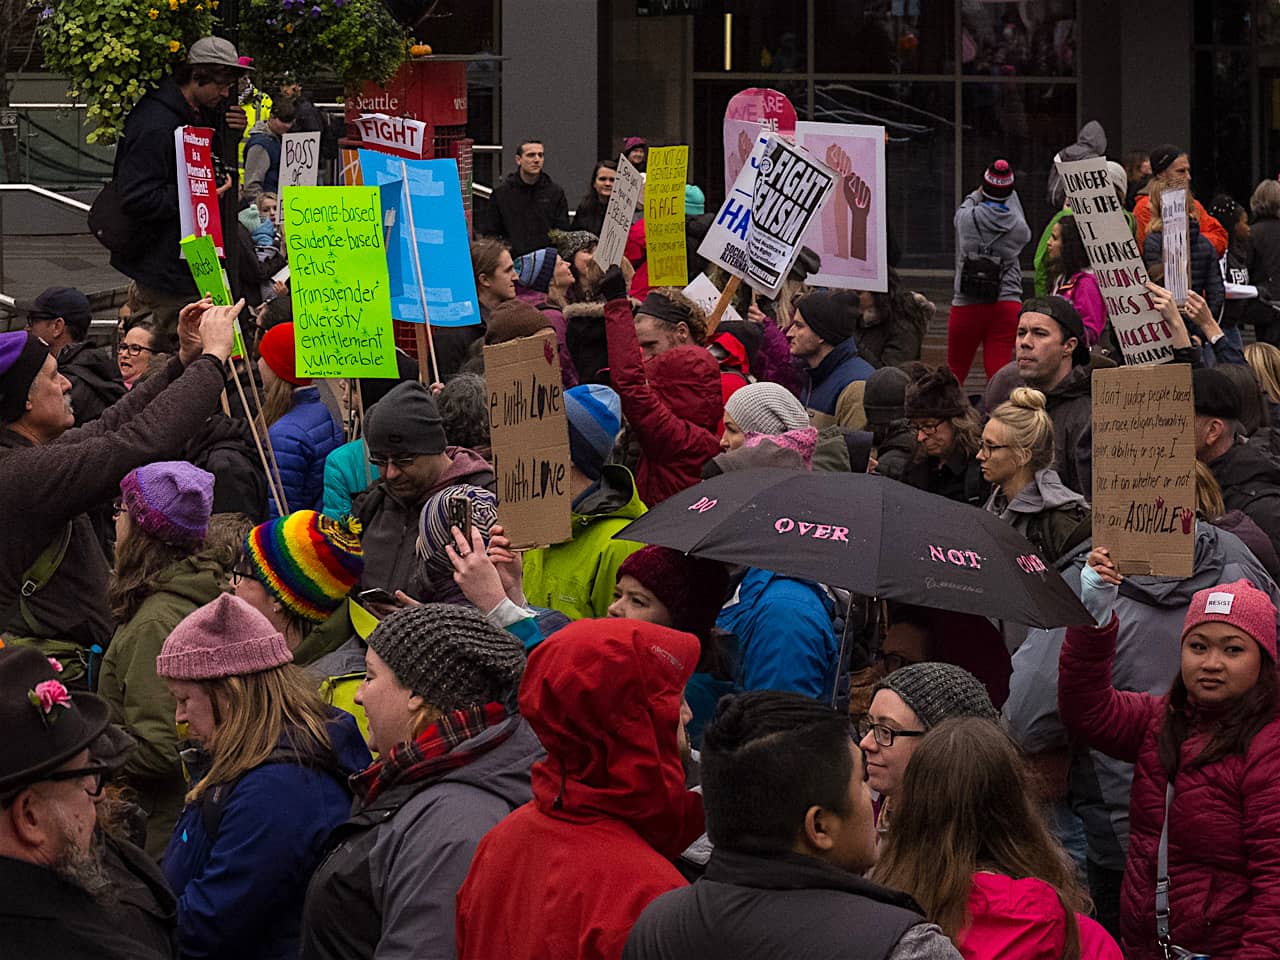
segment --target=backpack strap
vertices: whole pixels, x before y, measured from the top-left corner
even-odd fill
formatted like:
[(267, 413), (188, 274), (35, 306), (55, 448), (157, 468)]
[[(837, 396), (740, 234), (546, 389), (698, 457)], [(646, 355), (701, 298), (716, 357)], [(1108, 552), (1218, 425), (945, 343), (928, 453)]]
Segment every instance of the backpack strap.
[[(216, 841), (225, 809), (236, 787), (251, 770), (238, 777), (211, 787), (200, 800), (202, 825), (210, 847)], [(326, 762), (317, 762), (320, 758), (302, 754), (290, 745), (279, 745), (259, 767), (276, 764), (294, 764), (329, 775), (349, 792), (346, 774), (338, 767), (331, 754), (324, 758)]]
[[(59, 568), (67, 551), (73, 530), (73, 520), (68, 520), (58, 535), (37, 557), (30, 567), (24, 572), (17, 600), (17, 608), (30, 634), (34, 637), (41, 636), (44, 632), (40, 623), (28, 603), (29, 598), (44, 588)], [(13, 609), (11, 604), (5, 611), (5, 617)]]
[(986, 242), (982, 231), (976, 220), (976, 214), (977, 204), (971, 207), (971, 220), (975, 231), (978, 235), (980, 243), (980, 251), (983, 256), (990, 256), (991, 244)]

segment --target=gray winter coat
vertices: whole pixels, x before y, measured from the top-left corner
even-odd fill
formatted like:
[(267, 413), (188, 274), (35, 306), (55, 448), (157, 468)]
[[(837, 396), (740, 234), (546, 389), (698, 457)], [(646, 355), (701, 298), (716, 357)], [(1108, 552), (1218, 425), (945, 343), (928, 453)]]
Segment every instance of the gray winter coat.
[[(1002, 710), (1011, 735), (1029, 755), (1072, 749), (1068, 802), (1084, 823), (1089, 861), (1115, 871), (1124, 869), (1129, 833), (1129, 796), (1134, 767), (1076, 743), (1070, 743), (1057, 711), (1058, 659), (1066, 628), (1051, 630), (1032, 629), (1013, 657), (1009, 697)], [(1245, 577), (1263, 589), (1280, 606), (1280, 591), (1254, 556), (1236, 536), (1206, 523), (1197, 522), (1193, 575), (1186, 579), (1129, 575), (1121, 586), (1115, 608), (1120, 624), (1111, 681), (1116, 689), (1164, 696), (1180, 668), (1180, 642), (1185, 613), (1195, 591)], [(1085, 541), (1062, 574), (1078, 595), (1080, 573), (1093, 543)]]
[[(456, 956), (455, 901), (481, 837), (509, 813), (531, 800), (530, 767), (546, 754), (528, 724), (517, 715), (506, 722), (516, 726), (506, 741), (435, 781), (394, 785), (367, 807), (358, 802), (349, 821), (334, 831), (329, 842), (330, 852), (313, 875), (307, 894), (303, 923), (302, 960), (356, 960), (376, 957), (380, 960), (451, 960)], [(470, 750), (508, 728), (499, 724), (453, 750)]]
[[(1107, 147), (1107, 137), (1100, 123), (1096, 121), (1089, 121), (1080, 130), (1076, 142), (1060, 151), (1055, 158), (1065, 161), (1074, 161), (1105, 156)], [(1060, 210), (1065, 202), (1065, 189), (1055, 164), (1050, 163), (1047, 195), (1051, 209)]]
[(1003, 265), (999, 301), (1019, 301), (1023, 299), (1021, 266), (1018, 257), (1032, 237), (1016, 190), (1002, 204), (986, 199), (979, 189), (964, 198), (954, 217), (956, 236), (956, 265), (952, 305), (970, 305), (975, 302), (960, 293), (961, 268), (965, 257), (985, 255), (1000, 259)]
[(1073, 549), (1090, 536), (1090, 507), (1084, 497), (1065, 486), (1054, 469), (1046, 468), (1036, 472), (1032, 481), (1014, 496), (1012, 501), (1007, 500), (998, 488), (993, 490), (984, 508), (1012, 526), (1035, 546), (1047, 564), (1053, 565), (1068, 551)]

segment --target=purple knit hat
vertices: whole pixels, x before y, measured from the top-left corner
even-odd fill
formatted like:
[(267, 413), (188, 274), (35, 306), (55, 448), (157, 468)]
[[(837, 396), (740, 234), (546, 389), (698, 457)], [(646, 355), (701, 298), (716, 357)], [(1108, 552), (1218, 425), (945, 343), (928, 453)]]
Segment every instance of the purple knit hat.
[(728, 591), (729, 577), (724, 565), (716, 561), (685, 555), (673, 549), (655, 545), (649, 545), (628, 556), (618, 568), (618, 578), (630, 575), (660, 600), (670, 613), (675, 629), (686, 631), (705, 641), (714, 626)]
[(49, 355), (48, 343), (27, 331), (0, 333), (0, 422), (14, 422), (22, 417), (31, 386)]
[(144, 465), (128, 473), (121, 482), (122, 502), (132, 521), (148, 534), (166, 543), (182, 547), (196, 547), (204, 542), (212, 509), (214, 478), (212, 474), (185, 461), (168, 461)]
[(205, 680), (263, 672), (291, 662), (293, 658), (285, 639), (258, 610), (232, 594), (220, 594), (215, 600), (201, 607), (181, 621), (165, 641), (156, 662), (156, 672), (161, 678), (180, 680)]
[(1254, 639), (1270, 657), (1273, 663), (1277, 660), (1277, 612), (1268, 595), (1257, 588), (1246, 579), (1199, 590), (1193, 597), (1184, 620), (1183, 637), (1195, 627), (1207, 622), (1220, 622), (1230, 624)]

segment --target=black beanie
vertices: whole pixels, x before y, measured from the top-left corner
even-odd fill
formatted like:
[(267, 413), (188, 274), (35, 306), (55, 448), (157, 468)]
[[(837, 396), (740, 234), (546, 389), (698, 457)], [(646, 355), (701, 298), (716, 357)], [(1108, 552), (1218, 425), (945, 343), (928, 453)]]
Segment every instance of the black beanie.
[(1193, 371), (1193, 401), (1195, 414), (1199, 416), (1214, 417), (1226, 420), (1240, 420), (1242, 415), (1242, 402), (1239, 390), (1227, 375), (1216, 369), (1210, 368), (1200, 368)]
[(909, 419), (928, 418), (944, 420), (964, 415), (970, 406), (954, 373), (947, 366), (940, 366), (927, 372), (918, 380), (908, 386), (905, 397), (905, 414)]
[(868, 379), (864, 388), (863, 407), (867, 422), (872, 425), (885, 425), (905, 418), (905, 397), (910, 378), (905, 371), (896, 367), (884, 367), (874, 372)]
[(1187, 152), (1174, 144), (1162, 144), (1152, 149), (1149, 156), (1153, 176), (1158, 176), (1170, 167), (1177, 158)]
[(22, 418), (26, 411), (26, 404), (31, 386), (50, 354), (48, 344), (42, 339), (26, 331), (0, 334), (0, 423), (12, 423)]
[(372, 456), (402, 457), (444, 453), (447, 442), (438, 408), (427, 387), (414, 380), (398, 384), (375, 406), (366, 413), (365, 438)]
[(855, 295), (843, 292), (816, 291), (797, 301), (796, 306), (806, 324), (826, 343), (836, 346), (853, 336), (861, 312)]

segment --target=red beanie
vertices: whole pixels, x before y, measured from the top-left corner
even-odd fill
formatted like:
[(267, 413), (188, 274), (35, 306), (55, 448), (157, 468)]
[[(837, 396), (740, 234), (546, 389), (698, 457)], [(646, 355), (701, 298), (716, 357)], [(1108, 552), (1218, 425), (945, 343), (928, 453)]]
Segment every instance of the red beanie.
[(1220, 622), (1232, 625), (1255, 640), (1271, 659), (1273, 663), (1277, 660), (1277, 639), (1276, 610), (1268, 595), (1246, 580), (1242, 579), (1231, 583), (1218, 585), (1198, 591), (1193, 597), (1184, 621), (1183, 636), (1195, 627), (1207, 622)]
[(617, 576), (630, 575), (659, 599), (671, 614), (673, 627), (693, 634), (703, 641), (708, 637), (725, 600), (729, 582), (728, 574), (723, 563), (685, 555), (670, 548), (650, 545), (630, 555), (619, 568)]
[(281, 379), (297, 386), (311, 385), (311, 378), (298, 377), (295, 373), (296, 363), (294, 332), (294, 324), (290, 322), (272, 327), (261, 339), (259, 348), (260, 354), (274, 374)]

